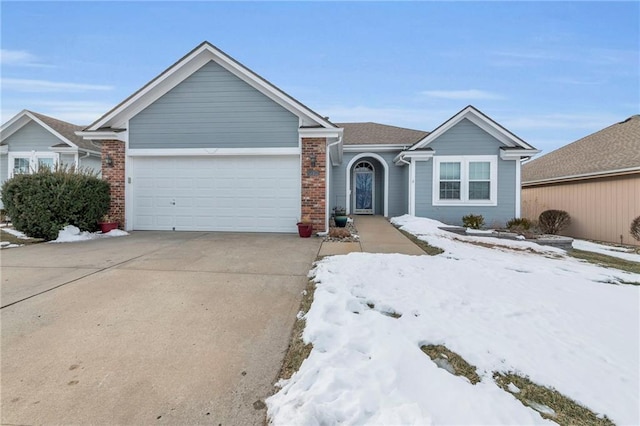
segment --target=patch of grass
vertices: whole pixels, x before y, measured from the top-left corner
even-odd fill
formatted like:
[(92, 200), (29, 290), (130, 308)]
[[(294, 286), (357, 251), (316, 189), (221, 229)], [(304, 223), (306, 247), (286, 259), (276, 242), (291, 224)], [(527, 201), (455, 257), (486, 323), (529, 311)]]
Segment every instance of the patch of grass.
[(313, 347), (311, 344), (303, 343), (302, 335), (307, 321), (301, 316), (308, 312), (312, 304), (316, 286), (312, 280), (309, 280), (305, 289), (299, 310), (301, 313), (295, 321), (289, 346), (286, 354), (279, 374), (278, 379), (289, 379), (294, 373), (298, 371), (303, 362), (309, 355)]
[(0, 230), (0, 241), (4, 241), (8, 242), (12, 244), (23, 245), (28, 245), (38, 243), (45, 241), (42, 239), (31, 238), (29, 239), (21, 239), (1, 229)]
[(508, 385), (512, 383), (519, 388), (519, 392), (511, 394), (526, 406), (531, 406), (533, 401), (533, 403), (542, 404), (556, 411), (554, 416), (540, 411), (540, 415), (545, 418), (550, 419), (562, 425), (615, 425), (612, 421), (605, 416), (602, 418), (598, 418), (595, 413), (563, 395), (557, 391), (534, 383), (526, 377), (521, 376), (513, 373), (500, 373), (496, 372), (493, 377), (498, 386), (504, 390), (509, 392)]
[(425, 241), (420, 239), (414, 235), (397, 227), (396, 227), (401, 233), (428, 254), (433, 256), (438, 255), (444, 252), (441, 248), (432, 246)]
[(459, 355), (443, 345), (423, 345), (420, 349), (431, 358), (434, 362), (438, 359), (446, 360), (453, 368), (456, 375), (465, 377), (473, 384), (480, 382), (480, 378), (476, 371), (476, 367), (470, 364)]
[[(593, 252), (574, 249), (568, 252), (568, 254), (576, 258), (606, 267), (618, 269), (633, 273), (640, 274), (640, 263), (629, 261), (615, 257)], [(640, 283), (634, 283), (632, 284), (640, 285)]]

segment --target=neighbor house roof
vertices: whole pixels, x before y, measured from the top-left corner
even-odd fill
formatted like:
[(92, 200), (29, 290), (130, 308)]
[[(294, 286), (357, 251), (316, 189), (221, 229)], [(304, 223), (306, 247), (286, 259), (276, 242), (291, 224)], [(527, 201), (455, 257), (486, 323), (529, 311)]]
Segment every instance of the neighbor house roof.
[(527, 184), (580, 179), (627, 172), (640, 171), (640, 115), (634, 115), (623, 121), (610, 126), (567, 145), (541, 157), (522, 165), (522, 184)]
[(393, 126), (370, 122), (365, 122), (361, 123), (336, 123), (336, 125), (344, 129), (343, 139), (344, 145), (388, 144), (394, 144), (410, 146), (423, 138), (429, 134), (429, 132)]
[(100, 151), (100, 147), (99, 143), (94, 143), (91, 141), (85, 140), (81, 137), (75, 134), (76, 131), (80, 131), (86, 126), (81, 126), (73, 124), (42, 114), (31, 111), (28, 111), (47, 125), (83, 150)]
[(77, 148), (87, 151), (99, 152), (101, 148), (99, 143), (94, 143), (93, 141), (85, 140), (81, 137), (76, 135), (75, 132), (83, 129), (83, 127), (70, 123), (42, 114), (27, 110), (23, 110), (7, 122), (2, 125), (1, 140), (3, 141), (25, 125), (31, 122), (35, 122), (58, 139), (61, 143), (51, 146), (57, 148)]

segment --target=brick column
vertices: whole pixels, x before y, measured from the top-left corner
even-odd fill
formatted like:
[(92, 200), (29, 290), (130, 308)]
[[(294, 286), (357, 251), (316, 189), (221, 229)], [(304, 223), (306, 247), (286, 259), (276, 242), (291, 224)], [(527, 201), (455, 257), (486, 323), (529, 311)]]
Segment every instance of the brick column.
[(313, 224), (314, 232), (325, 231), (326, 209), (326, 138), (302, 138), (302, 168), (301, 166), (302, 180), (301, 215), (310, 217)]
[[(115, 140), (102, 141), (101, 157), (102, 161), (102, 179), (110, 183), (110, 204), (109, 215), (118, 221), (121, 228), (125, 227), (125, 146), (124, 142)], [(111, 160), (111, 165), (107, 164), (108, 156)]]

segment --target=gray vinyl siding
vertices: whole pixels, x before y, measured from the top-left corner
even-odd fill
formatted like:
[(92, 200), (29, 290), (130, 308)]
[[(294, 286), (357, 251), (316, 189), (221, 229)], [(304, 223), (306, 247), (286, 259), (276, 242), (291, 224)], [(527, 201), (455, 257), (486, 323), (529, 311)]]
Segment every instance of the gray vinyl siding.
[[(407, 213), (407, 196), (406, 173), (403, 167), (398, 167), (393, 163), (393, 159), (399, 152), (392, 152), (390, 153), (376, 153), (384, 159), (387, 164), (389, 173), (389, 198), (388, 203), (390, 216), (398, 216)], [(346, 195), (346, 168), (352, 158), (360, 153), (344, 152), (342, 164), (331, 168), (330, 194), (329, 205), (331, 210), (336, 206), (341, 206), (345, 207)], [(384, 168), (375, 157), (363, 157), (359, 160), (366, 160), (371, 162), (375, 169), (375, 215), (384, 215)], [(353, 179), (352, 181), (352, 192), (353, 190)]]
[(135, 149), (208, 148), (249, 148), (298, 147), (299, 118), (214, 62), (210, 61), (156, 101), (131, 119), (129, 125), (129, 147)]
[(56, 137), (34, 121), (31, 121), (22, 127), (3, 141), (3, 143), (7, 144), (10, 152), (23, 151), (38, 151), (51, 152), (50, 147), (62, 143), (61, 140)]
[(468, 120), (465, 119), (428, 145), (435, 150), (435, 156), (444, 155), (493, 155), (497, 156), (498, 172), (497, 206), (432, 206), (433, 160), (416, 162), (415, 205), (416, 216), (427, 217), (438, 220), (451, 225), (462, 225), (462, 216), (469, 214), (479, 214), (484, 216), (486, 227), (494, 227), (503, 226), (507, 221), (515, 216), (516, 172), (516, 162), (501, 160), (499, 154), (499, 147), (504, 146), (500, 142)]
[(97, 156), (92, 155), (92, 156), (85, 158), (80, 158), (79, 161), (82, 168), (91, 170), (101, 175), (101, 157)]
[(60, 154), (59, 159), (59, 163), (65, 166), (70, 167), (74, 167), (75, 165), (75, 155), (73, 154)]

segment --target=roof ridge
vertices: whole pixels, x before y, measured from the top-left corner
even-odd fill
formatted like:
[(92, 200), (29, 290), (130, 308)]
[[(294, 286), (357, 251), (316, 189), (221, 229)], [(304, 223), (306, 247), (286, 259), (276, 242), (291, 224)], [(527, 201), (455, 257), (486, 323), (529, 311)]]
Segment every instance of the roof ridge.
[(419, 132), (423, 132), (430, 133), (430, 131), (417, 129), (413, 128), (403, 127), (395, 125), (381, 123), (369, 121), (365, 121), (367, 122), (339, 122), (333, 123), (337, 125), (346, 124), (370, 124), (383, 126), (387, 127), (391, 127), (404, 130), (409, 130)]

